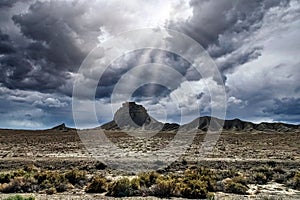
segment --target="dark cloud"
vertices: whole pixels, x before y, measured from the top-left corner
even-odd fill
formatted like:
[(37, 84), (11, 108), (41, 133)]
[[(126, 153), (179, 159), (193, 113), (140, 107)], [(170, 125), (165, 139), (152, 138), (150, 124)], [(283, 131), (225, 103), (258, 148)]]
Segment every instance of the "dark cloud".
[(146, 84), (136, 89), (132, 95), (133, 98), (148, 97), (148, 98), (151, 97), (160, 98), (165, 97), (169, 95), (171, 91), (165, 86), (157, 84), (153, 84), (149, 83), (150, 84)]
[[(223, 78), (228, 96), (228, 117), (239, 117), (250, 120), (278, 120), (299, 123), (299, 58), (299, 30), (300, 25), (299, 2), (291, 0), (270, 0), (236, 1), (226, 0), (218, 1), (208, 0), (184, 2), (175, 4), (164, 1), (155, 4), (149, 1), (134, 1), (130, 4), (124, 4), (117, 1), (86, 1), (66, 0), (34, 1), (0, 0), (0, 115), (7, 120), (0, 125), (11, 124), (8, 126), (41, 127), (66, 121), (72, 125), (71, 100), (73, 82), (78, 75), (77, 70), (88, 53), (98, 44), (106, 39), (124, 31), (147, 26), (163, 26), (183, 32), (200, 43), (215, 61)], [(158, 106), (167, 106), (169, 111), (176, 110), (171, 94), (177, 94), (182, 100), (181, 107), (194, 110), (200, 107), (201, 113), (210, 114), (210, 92), (217, 95), (219, 89), (214, 80), (206, 80), (214, 91), (207, 91), (199, 73), (185, 60), (178, 55), (160, 50), (144, 49), (129, 53), (115, 60), (105, 71), (99, 82), (95, 98), (105, 106), (109, 104), (111, 95), (117, 83), (122, 77), (136, 66), (151, 63), (158, 63), (169, 66), (188, 80), (195, 91), (195, 95), (187, 92), (182, 79), (172, 77), (162, 68), (152, 71), (141, 71), (128, 79), (128, 83), (135, 79), (155, 80), (161, 79), (170, 85), (170, 89), (156, 84), (148, 84), (137, 87), (131, 97), (142, 104), (151, 105), (154, 113)], [(173, 8), (172, 15), (160, 22), (169, 7)], [(173, 113), (167, 116), (176, 121), (181, 117)], [(184, 9), (192, 10), (190, 17)], [(131, 85), (121, 85), (125, 90)], [(109, 118), (101, 119), (103, 123), (111, 119)], [(182, 44), (188, 52), (192, 50)], [(84, 115), (88, 119), (89, 113)]]
[[(238, 66), (257, 58), (261, 53), (263, 47), (253, 44), (246, 49), (248, 50), (242, 49), (247, 42), (247, 39), (253, 36), (257, 30), (261, 28), (262, 23), (265, 13), (270, 9), (274, 7), (288, 7), (289, 0), (264, 1), (260, 0), (248, 1), (233, 1), (229, 0), (219, 1), (205, 0), (201, 1), (193, 0), (189, 3), (193, 9), (193, 16), (185, 21), (179, 22), (170, 22), (169, 26), (185, 33), (197, 41), (207, 49), (210, 55), (217, 60), (218, 66), (222, 73), (223, 81), (226, 81), (226, 73), (233, 70), (234, 67)], [(218, 60), (223, 56), (228, 56), (227, 60), (218, 62)]]
[[(66, 21), (69, 19), (61, 18), (65, 16), (60, 12), (57, 13), (60, 15), (54, 15), (54, 9), (59, 7), (54, 7), (49, 3), (38, 2), (29, 7), (29, 13), (18, 15), (13, 17), (14, 22), (19, 25), (22, 33), (28, 38), (32, 39), (37, 42), (28, 46), (28, 57), (35, 59), (39, 58), (41, 59), (45, 59), (47, 63), (54, 63), (55, 70), (66, 71), (76, 71), (85, 56), (85, 55), (77, 45), (74, 36), (71, 34), (76, 34), (69, 24), (72, 22)], [(65, 5), (61, 5), (66, 9)]]
[[(189, 81), (196, 80), (200, 80), (200, 74), (195, 70), (191, 67), (190, 63), (178, 55), (168, 52), (161, 50), (144, 49), (131, 52), (113, 61), (110, 66), (107, 67), (99, 81), (96, 96), (98, 98), (109, 98), (111, 95), (115, 86), (122, 76), (128, 72), (135, 67), (146, 64), (153, 63), (157, 63), (161, 64), (166, 67), (169, 67), (175, 70)], [(153, 96), (163, 96), (170, 93), (170, 89), (165, 90), (159, 86), (151, 85), (141, 87), (138, 91), (135, 92), (133, 96), (136, 98), (144, 96), (149, 96), (151, 92)], [(172, 90), (176, 89), (182, 81), (181, 79), (172, 80)], [(135, 76), (135, 78), (142, 79), (150, 74), (141, 72)], [(154, 80), (157, 78), (154, 72), (152, 75)], [(159, 74), (165, 72), (157, 70)], [(147, 57), (143, 59), (143, 55), (147, 55)], [(166, 73), (165, 76), (169, 76)], [(146, 90), (149, 89), (149, 91)]]
[(11, 7), (19, 0), (1, 0), (0, 3), (0, 8), (2, 8), (5, 7), (3, 8), (7, 7)]
[[(87, 53), (82, 49), (78, 43), (78, 36), (75, 29), (73, 17), (81, 13), (76, 10), (71, 9), (73, 4), (64, 1), (50, 2), (43, 2), (37, 1), (32, 3), (27, 12), (12, 16), (13, 21), (20, 29), (22, 36), (19, 36), (18, 41), (12, 41), (7, 34), (0, 32), (0, 53), (3, 54), (0, 60), (1, 74), (1, 81), (7, 88), (13, 88), (46, 92), (60, 92), (70, 96), (72, 91), (60, 90), (70, 79), (70, 72), (76, 72)], [(9, 4), (11, 8), (15, 2), (11, 1)], [(0, 5), (8, 5), (8, 0)], [(64, 12), (69, 9), (69, 14)]]
[(264, 112), (268, 112), (272, 114), (281, 115), (300, 115), (300, 98), (293, 98), (284, 97), (286, 98), (278, 99), (274, 99), (274, 103), (272, 107), (265, 110), (264, 111)]
[[(260, 28), (260, 23), (266, 10), (279, 5), (286, 6), (289, 1), (282, 1), (278, 0), (274, 1), (263, 1), (259, 0), (249, 1), (237, 1), (225, 0), (221, 1), (205, 0), (201, 1), (197, 0), (193, 0), (189, 3), (193, 9), (193, 16), (186, 21), (179, 23), (174, 22), (174, 24), (170, 23), (170, 26), (183, 31), (197, 41), (206, 48), (212, 44), (218, 44), (220, 35), (226, 34), (228, 32), (232, 34), (243, 32), (249, 32), (254, 30)], [(226, 48), (226, 52), (231, 52), (234, 48), (229, 43), (228, 46), (223, 46)], [(220, 57), (221, 52), (213, 52)], [(224, 51), (224, 49), (220, 49), (220, 51)]]
[(16, 50), (13, 43), (10, 39), (8, 35), (3, 33), (2, 32), (0, 29), (0, 54), (8, 54), (15, 53)]
[[(225, 73), (229, 71), (230, 70), (234, 70), (235, 67), (242, 65), (253, 60), (257, 59), (261, 54), (262, 47), (256, 47), (252, 49), (249, 49), (245, 52), (238, 52), (237, 54), (233, 54), (231, 57), (231, 59), (227, 59), (226, 61), (222, 62), (222, 66), (220, 67), (220, 71), (221, 71), (223, 76), (225, 76)], [(224, 77), (224, 81), (226, 78), (227, 77)]]
[(13, 88), (18, 88), (23, 86), (22, 79), (23, 81), (25, 76), (31, 71), (32, 67), (29, 61), (23, 53), (15, 43), (11, 40), (7, 34), (2, 33), (1, 29), (0, 31), (0, 54), (3, 54), (0, 58), (0, 79), (1, 77), (0, 83), (3, 83), (6, 87)]
[(21, 83), (24, 78), (24, 76), (31, 71), (31, 65), (27, 60), (22, 57), (22, 55), (7, 55), (9, 56), (5, 56), (0, 60), (1, 64), (1, 74), (5, 81), (4, 84), (9, 87), (13, 87), (17, 88), (21, 86), (22, 83)]

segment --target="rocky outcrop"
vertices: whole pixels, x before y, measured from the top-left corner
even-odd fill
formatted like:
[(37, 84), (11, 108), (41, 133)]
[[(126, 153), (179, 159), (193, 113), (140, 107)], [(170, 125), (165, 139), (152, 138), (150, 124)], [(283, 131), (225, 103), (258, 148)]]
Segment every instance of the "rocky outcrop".
[(126, 128), (140, 128), (148, 125), (151, 123), (151, 119), (146, 110), (142, 105), (139, 105), (134, 102), (127, 102), (122, 104), (122, 107), (117, 110), (114, 116), (114, 121), (121, 129)]
[(282, 132), (294, 130), (299, 129), (299, 125), (295, 125), (280, 123), (269, 123), (263, 122), (259, 124), (255, 124), (251, 122), (243, 121), (239, 119), (222, 120), (214, 117), (206, 116), (200, 117), (196, 119), (189, 123), (185, 124), (181, 126), (175, 123), (166, 123), (164, 124), (156, 120), (148, 114), (147, 110), (141, 105), (139, 105), (134, 102), (126, 102), (122, 104), (122, 107), (117, 110), (114, 116), (114, 120), (101, 126), (104, 130), (148, 130), (171, 131), (175, 131), (179, 130), (186, 131), (192, 131), (196, 130), (207, 131), (209, 130), (214, 131), (222, 129), (224, 130), (243, 131), (250, 131), (254, 130), (263, 131), (275, 131)]
[(179, 129), (180, 125), (175, 123), (165, 123), (161, 131), (175, 131)]
[(296, 129), (299, 129), (300, 128), (299, 125), (286, 124), (282, 123), (271, 123), (263, 122), (259, 124), (254, 125), (256, 126), (253, 128), (260, 131), (267, 130), (275, 130), (279, 132), (284, 132)]
[(134, 102), (127, 102), (123, 103), (121, 108), (118, 109), (114, 115), (114, 119), (110, 122), (103, 125), (100, 127), (106, 130), (116, 130), (120, 129), (125, 130), (162, 130), (164, 126), (164, 124), (156, 120), (148, 114), (146, 109), (141, 105), (139, 105)]
[(62, 124), (56, 126), (50, 129), (50, 130), (54, 130), (66, 132), (72, 129), (68, 127), (64, 124), (66, 123), (62, 123)]
[(263, 131), (271, 131), (284, 132), (299, 129), (299, 125), (286, 124), (282, 123), (269, 123), (263, 122), (259, 124), (255, 124), (251, 122), (243, 121), (239, 119), (226, 120), (222, 120), (214, 117), (204, 116), (205, 117), (200, 117), (196, 119), (189, 123), (182, 126), (185, 130), (198, 129), (198, 130), (207, 131), (208, 129), (212, 131), (220, 130), (222, 128), (223, 130), (244, 131), (250, 131), (254, 130)]
[(251, 122), (242, 121), (242, 120), (236, 118), (236, 119), (229, 120), (225, 120), (224, 122), (223, 129), (228, 130), (235, 130), (239, 131), (243, 130), (250, 131), (254, 129), (255, 124)]

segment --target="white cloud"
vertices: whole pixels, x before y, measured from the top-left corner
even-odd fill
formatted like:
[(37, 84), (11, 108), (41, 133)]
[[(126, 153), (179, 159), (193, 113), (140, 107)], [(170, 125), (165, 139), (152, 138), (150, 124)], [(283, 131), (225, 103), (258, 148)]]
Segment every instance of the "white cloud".
[(240, 99), (236, 99), (238, 98), (232, 96), (228, 98), (228, 103), (237, 104), (241, 104), (243, 101)]

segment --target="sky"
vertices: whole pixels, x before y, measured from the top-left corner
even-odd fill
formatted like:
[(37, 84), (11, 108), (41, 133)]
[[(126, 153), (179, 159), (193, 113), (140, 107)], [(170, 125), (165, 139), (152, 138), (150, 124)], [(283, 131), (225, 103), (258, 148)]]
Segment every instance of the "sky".
[[(159, 1), (137, 0), (128, 1), (82, 0), (0, 0), (0, 128), (35, 129), (48, 128), (61, 123), (74, 127), (72, 104), (74, 82), (80, 77), (86, 80), (90, 78), (79, 73), (80, 67), (91, 51), (117, 35), (125, 32), (142, 28), (166, 28), (186, 35), (201, 45), (214, 62), (223, 79), (219, 82), (212, 77), (204, 77), (196, 73), (191, 63), (179, 55), (159, 49), (141, 49), (127, 53), (113, 60), (98, 80), (94, 99), (81, 96), (80, 116), (85, 123), (82, 127), (93, 127), (98, 125), (89, 121), (90, 114), (85, 111), (85, 102), (94, 101), (99, 124), (110, 121), (113, 117), (111, 98), (119, 82), (125, 80), (123, 84), (128, 86), (126, 81), (131, 78), (126, 75), (136, 67), (145, 64), (158, 63), (169, 66), (179, 72), (182, 78), (177, 78), (162, 66), (157, 66), (153, 73), (144, 68), (135, 74), (141, 81), (153, 76), (166, 80), (165, 85), (146, 83), (133, 91), (128, 101), (135, 101), (145, 106), (150, 114), (161, 121), (180, 122), (180, 107), (187, 115), (194, 110), (200, 109), (199, 115), (211, 115), (211, 95), (218, 96), (224, 88), (226, 92), (226, 119), (238, 118), (258, 123), (264, 121), (300, 124), (300, 0), (219, 0), (195, 0)], [(188, 53), (193, 51), (187, 46), (180, 44)], [(194, 93), (188, 93), (187, 85), (193, 89)], [(122, 102), (114, 102), (114, 107), (120, 106)]]

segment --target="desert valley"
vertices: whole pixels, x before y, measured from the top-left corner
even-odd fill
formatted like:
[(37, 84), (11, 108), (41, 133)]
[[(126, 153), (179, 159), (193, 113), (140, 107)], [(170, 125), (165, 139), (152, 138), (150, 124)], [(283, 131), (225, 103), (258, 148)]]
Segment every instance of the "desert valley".
[(0, 0), (0, 200), (86, 200), (109, 199), (147, 200), (170, 199), (175, 200), (194, 199), (217, 200), (300, 200), (300, 16), (300, 0), (171, 0), (152, 1), (146, 0)]
[[(48, 130), (12, 130), (4, 129), (0, 130), (0, 157), (0, 183), (1, 198), (7, 197), (11, 193), (28, 193), (24, 196), (35, 196), (41, 199), (86, 199), (123, 197), (132, 198), (146, 198), (153, 199), (163, 197), (179, 198), (242, 199), (300, 199), (299, 183), (300, 151), (300, 134), (299, 125), (291, 125), (280, 123), (267, 123), (255, 124), (236, 119), (224, 121), (223, 130), (212, 151), (203, 158), (199, 153), (210, 123), (217, 124), (222, 120), (209, 117), (201, 117), (188, 124), (182, 126), (184, 131), (189, 132), (194, 123), (198, 124), (195, 137), (187, 150), (174, 162), (166, 167), (151, 171), (142, 172), (137, 169), (130, 171), (116, 169), (95, 158), (82, 141), (79, 135), (94, 131), (102, 130), (110, 141), (121, 149), (137, 153), (154, 152), (162, 148), (173, 139), (180, 127), (178, 124), (164, 124), (151, 117), (143, 106), (132, 102), (124, 104), (116, 113), (113, 121), (93, 129), (78, 130), (67, 127), (63, 124)], [(120, 161), (122, 156), (112, 151), (105, 153), (106, 159)], [(153, 137), (143, 137), (137, 134), (153, 132), (152, 127), (161, 128)], [(127, 155), (123, 161), (132, 162)], [(136, 136), (127, 134), (128, 131)]]

